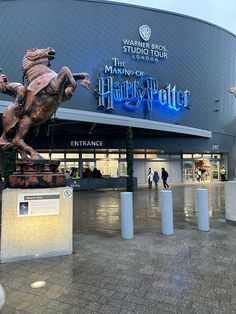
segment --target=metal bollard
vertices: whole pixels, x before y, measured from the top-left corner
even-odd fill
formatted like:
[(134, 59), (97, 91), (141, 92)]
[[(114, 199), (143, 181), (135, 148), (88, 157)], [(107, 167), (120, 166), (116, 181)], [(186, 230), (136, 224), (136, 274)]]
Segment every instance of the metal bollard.
[(121, 192), (120, 195), (120, 199), (121, 219), (121, 237), (128, 240), (133, 239), (134, 235), (133, 230), (133, 193), (131, 192)]
[(208, 191), (209, 190), (200, 188), (196, 190), (197, 192), (197, 200), (198, 218), (198, 229), (201, 231), (209, 231), (209, 223), (208, 204)]
[(162, 234), (167, 235), (171, 235), (174, 233), (173, 228), (173, 210), (172, 191), (170, 190), (162, 190), (161, 193), (161, 218), (162, 230)]
[(4, 304), (6, 299), (5, 294), (5, 292), (2, 286), (0, 284), (0, 310)]

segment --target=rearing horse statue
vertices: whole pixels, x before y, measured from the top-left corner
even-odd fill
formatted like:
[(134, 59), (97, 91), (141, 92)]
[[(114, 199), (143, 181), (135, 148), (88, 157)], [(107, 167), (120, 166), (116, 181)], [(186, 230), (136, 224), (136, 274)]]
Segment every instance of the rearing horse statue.
[[(0, 88), (0, 92), (13, 96), (15, 99), (11, 105), (3, 112), (3, 133), (0, 139), (0, 147), (5, 150), (16, 147), (18, 150), (23, 160), (28, 159), (29, 154), (33, 160), (43, 158), (30, 146), (25, 143), (24, 139), (31, 127), (36, 127), (39, 131), (39, 126), (46, 121), (51, 118), (58, 108), (59, 104), (70, 99), (72, 97), (76, 87), (76, 81), (81, 79), (81, 85), (89, 90), (90, 84), (88, 73), (72, 73), (68, 67), (64, 66), (58, 74), (49, 68), (48, 64), (55, 58), (55, 51), (51, 48), (42, 49), (32, 48), (26, 51), (23, 60), (23, 71), (28, 83), (27, 87), (17, 83), (9, 83), (6, 75), (1, 75)], [(16, 126), (16, 132), (14, 137), (10, 141), (7, 134)], [(21, 114), (17, 114), (17, 110), (23, 102), (23, 108)]]

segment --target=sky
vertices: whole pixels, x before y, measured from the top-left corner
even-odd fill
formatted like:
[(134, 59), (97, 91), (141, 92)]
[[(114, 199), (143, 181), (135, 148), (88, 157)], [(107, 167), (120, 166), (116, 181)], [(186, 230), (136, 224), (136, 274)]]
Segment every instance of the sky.
[(224, 28), (228, 30), (236, 35), (236, 0), (107, 0), (113, 2), (120, 2), (127, 3), (160, 9), (175, 12), (192, 16), (215, 24)]

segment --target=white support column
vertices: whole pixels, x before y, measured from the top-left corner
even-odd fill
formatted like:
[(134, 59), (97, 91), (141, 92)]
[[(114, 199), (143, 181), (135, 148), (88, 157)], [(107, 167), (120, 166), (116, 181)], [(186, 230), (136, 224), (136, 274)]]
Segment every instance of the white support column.
[(236, 223), (236, 181), (228, 181), (224, 183), (225, 191), (225, 215), (226, 221), (234, 223)]
[(121, 192), (120, 195), (120, 204), (121, 224), (121, 237), (128, 240), (133, 239), (134, 235), (133, 228), (133, 196), (132, 192)]
[(209, 190), (200, 188), (196, 190), (197, 196), (197, 200), (198, 218), (198, 229), (201, 231), (209, 231), (209, 222), (208, 203), (208, 191)]
[(161, 218), (162, 230), (162, 234), (167, 235), (171, 235), (174, 233), (173, 226), (173, 210), (172, 191), (170, 190), (162, 190), (161, 193), (161, 214), (162, 220)]

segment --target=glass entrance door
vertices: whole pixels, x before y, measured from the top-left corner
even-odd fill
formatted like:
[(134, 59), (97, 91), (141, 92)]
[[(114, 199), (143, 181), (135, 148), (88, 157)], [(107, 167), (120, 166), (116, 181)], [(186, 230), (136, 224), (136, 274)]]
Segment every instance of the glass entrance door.
[(194, 169), (193, 165), (194, 165), (193, 161), (183, 161), (183, 181), (186, 182), (193, 182), (194, 180)]
[(218, 180), (220, 179), (219, 172), (220, 172), (219, 169), (219, 161), (215, 160), (213, 161), (212, 162), (212, 179), (214, 180)]
[(195, 160), (195, 172), (197, 177), (197, 181), (202, 182), (210, 182), (212, 179), (211, 175), (212, 177), (211, 165), (210, 161), (207, 159), (200, 158), (200, 159)]

